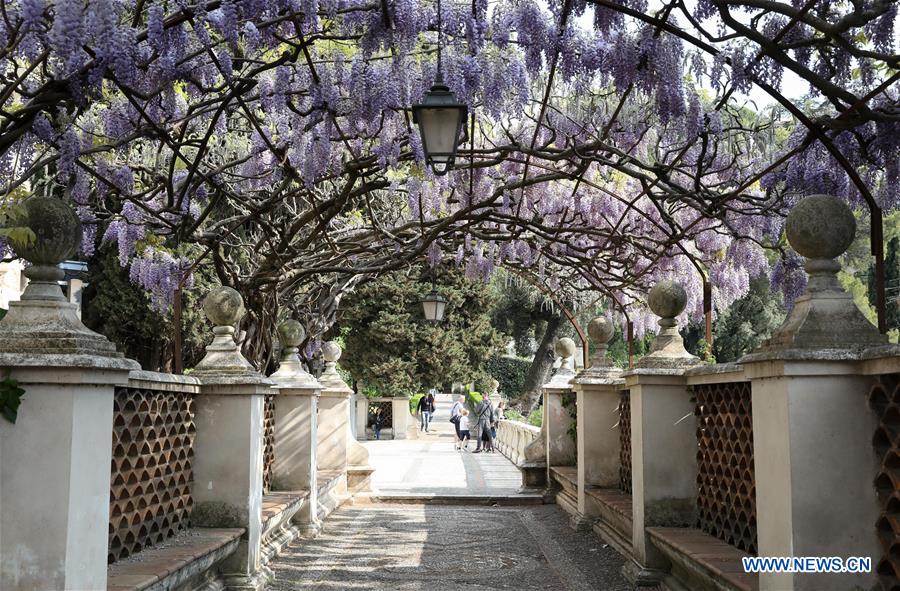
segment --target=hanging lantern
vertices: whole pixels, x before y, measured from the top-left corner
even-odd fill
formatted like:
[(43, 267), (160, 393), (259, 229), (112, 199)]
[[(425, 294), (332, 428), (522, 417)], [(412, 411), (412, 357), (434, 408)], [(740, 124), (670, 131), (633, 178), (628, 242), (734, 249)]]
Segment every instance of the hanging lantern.
[(436, 289), (432, 289), (432, 291), (421, 300), (423, 308), (425, 319), (431, 322), (438, 323), (443, 321), (447, 300), (436, 291)]
[(466, 104), (457, 102), (456, 96), (443, 82), (443, 78), (439, 70), (434, 86), (425, 95), (420, 103), (413, 106), (413, 121), (418, 124), (426, 160), (436, 175), (440, 176), (446, 174), (453, 166), (459, 144), (464, 133), (468, 110)]

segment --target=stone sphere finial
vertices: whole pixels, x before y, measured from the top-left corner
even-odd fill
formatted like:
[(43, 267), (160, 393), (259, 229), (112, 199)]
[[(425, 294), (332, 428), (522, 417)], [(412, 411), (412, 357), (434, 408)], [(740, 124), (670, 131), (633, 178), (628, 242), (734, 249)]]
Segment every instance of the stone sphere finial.
[(212, 323), (216, 326), (231, 326), (237, 323), (243, 316), (245, 312), (243, 300), (239, 292), (230, 287), (224, 286), (219, 286), (212, 289), (204, 300), (203, 305), (204, 312)]
[(662, 318), (674, 318), (680, 314), (685, 308), (687, 303), (687, 295), (683, 287), (678, 282), (671, 280), (663, 280), (656, 284), (650, 291), (648, 295), (648, 304), (653, 313)]
[(305, 337), (305, 330), (301, 323), (294, 319), (288, 319), (281, 323), (277, 329), (282, 346), (286, 349), (296, 349), (303, 341)]
[(342, 354), (342, 350), (336, 341), (327, 341), (322, 346), (322, 351), (324, 360), (329, 363), (336, 363), (340, 358)]
[(59, 199), (42, 196), (33, 196), (24, 201), (24, 207), (27, 214), (27, 225), (35, 235), (35, 239), (29, 244), (14, 243), (13, 247), (18, 255), (35, 265), (55, 266), (71, 257), (79, 246), (82, 238), (82, 224), (71, 206)]
[(851, 245), (856, 233), (856, 221), (849, 206), (839, 198), (829, 195), (812, 195), (801, 200), (788, 214), (785, 228), (788, 241), (795, 251), (808, 259), (833, 259), (844, 253)]
[(565, 359), (573, 357), (576, 351), (576, 345), (573, 339), (567, 337), (563, 337), (558, 340), (555, 345), (555, 351), (557, 355)]
[(615, 331), (615, 327), (607, 318), (602, 316), (592, 319), (588, 325), (588, 333), (592, 341), (597, 345), (605, 345), (613, 338)]

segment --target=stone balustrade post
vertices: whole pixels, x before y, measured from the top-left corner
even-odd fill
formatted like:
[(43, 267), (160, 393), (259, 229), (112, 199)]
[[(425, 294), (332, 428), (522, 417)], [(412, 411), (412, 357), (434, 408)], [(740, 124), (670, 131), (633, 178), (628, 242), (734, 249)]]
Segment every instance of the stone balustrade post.
[(130, 369), (140, 369), (137, 363), (124, 358), (106, 338), (87, 329), (80, 321), (76, 304), (67, 302), (57, 283), (64, 275), (58, 264), (72, 256), (81, 240), (81, 225), (73, 209), (60, 200), (47, 197), (31, 197), (25, 203), (29, 226), (37, 238), (29, 245), (15, 245), (16, 253), (33, 264), (24, 271), (30, 282), (20, 301), (10, 303), (9, 312), (0, 323), (0, 379), (11, 378), (24, 390), (15, 425), (0, 417), (0, 589), (12, 591), (42, 589), (74, 590), (106, 588), (114, 387), (127, 384)]
[(337, 480), (326, 496), (318, 499), (320, 512), (328, 513), (338, 506), (347, 496), (348, 490), (347, 476), (348, 464), (348, 448), (349, 398), (353, 391), (338, 374), (336, 365), (342, 353), (340, 346), (334, 341), (329, 341), (323, 344), (322, 351), (325, 362), (325, 368), (319, 380), (322, 385), (319, 404), (318, 425), (318, 470), (332, 480)]
[[(549, 471), (551, 466), (570, 466), (575, 464), (576, 445), (569, 431), (573, 421), (568, 409), (564, 407), (563, 396), (572, 393), (570, 381), (575, 377), (572, 359), (576, 349), (574, 341), (569, 338), (563, 338), (558, 340), (555, 346), (555, 352), (561, 359), (561, 364), (548, 383), (543, 384), (542, 423), (540, 436), (525, 448), (526, 460), (522, 466), (526, 486), (539, 486), (550, 483)], [(539, 477), (534, 473), (539, 470), (543, 471)]]
[(193, 375), (201, 380), (200, 393), (195, 397), (194, 484), (193, 490), (194, 504), (191, 520), (196, 527), (243, 527), (246, 531), (237, 550), (222, 564), (222, 574), (227, 588), (259, 590), (265, 586), (267, 575), (261, 570), (263, 440), (264, 396), (273, 393), (272, 382), (257, 372), (243, 356), (234, 340), (234, 327), (245, 313), (241, 295), (232, 288), (219, 286), (208, 294), (203, 305), (204, 311), (214, 326), (215, 337), (202, 361), (194, 368)]
[(675, 318), (685, 309), (687, 298), (681, 284), (665, 279), (651, 289), (648, 299), (649, 308), (659, 317), (660, 330), (652, 344), (650, 353), (639, 360), (634, 369), (623, 373), (625, 382), (630, 391), (632, 442), (633, 556), (636, 562), (626, 565), (626, 573), (640, 585), (658, 582), (669, 563), (653, 545), (644, 528), (655, 526), (673, 526), (690, 527), (695, 523), (697, 478), (695, 421), (691, 420), (694, 408), (685, 378), (685, 370), (700, 363), (699, 359), (685, 351)]
[(875, 526), (879, 515), (878, 502), (872, 483), (878, 462), (872, 443), (878, 420), (865, 402), (871, 378), (862, 377), (859, 362), (864, 350), (887, 342), (862, 314), (836, 278), (841, 266), (836, 259), (851, 245), (855, 234), (855, 218), (846, 204), (836, 197), (818, 195), (805, 198), (790, 213), (785, 227), (791, 247), (807, 259), (808, 286), (781, 327), (758, 350), (740, 360), (752, 382), (752, 399), (758, 540), (759, 556), (872, 556), (874, 572), (857, 574), (816, 574), (760, 573), (761, 591), (824, 591), (873, 588), (878, 585), (874, 565), (880, 553)]
[(598, 507), (586, 493), (588, 487), (617, 488), (619, 480), (620, 447), (619, 430), (614, 428), (618, 418), (619, 390), (624, 381), (621, 377), (621, 373), (606, 356), (608, 343), (615, 333), (614, 325), (604, 317), (597, 317), (588, 324), (588, 333), (595, 346), (595, 352), (590, 367), (580, 372), (572, 381), (572, 388), (576, 392), (577, 418), (577, 515), (572, 524), (579, 529), (588, 525), (599, 515)]
[(355, 436), (357, 440), (366, 441), (368, 438), (367, 429), (369, 406), (369, 401), (366, 396), (357, 394), (356, 413), (356, 431)]
[(392, 423), (393, 439), (413, 439), (417, 437), (418, 429), (418, 423), (410, 412), (409, 405), (410, 397), (395, 397), (391, 399)]
[(293, 522), (304, 535), (315, 535), (320, 529), (317, 513), (317, 419), (319, 395), (322, 387), (316, 379), (304, 369), (297, 354), (299, 345), (304, 341), (305, 331), (298, 321), (292, 319), (279, 324), (278, 331), (282, 347), (282, 359), (278, 370), (270, 376), (277, 391), (274, 412), (274, 456), (272, 486), (275, 491), (308, 491), (307, 500), (293, 518)]

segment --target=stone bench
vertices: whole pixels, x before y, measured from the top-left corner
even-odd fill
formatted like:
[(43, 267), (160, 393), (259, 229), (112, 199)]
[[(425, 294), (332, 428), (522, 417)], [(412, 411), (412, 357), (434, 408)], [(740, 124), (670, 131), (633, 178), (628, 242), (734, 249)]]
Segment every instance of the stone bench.
[(184, 587), (193, 588), (205, 583), (212, 585), (219, 579), (216, 566), (236, 550), (245, 530), (241, 528), (191, 528), (155, 547), (151, 547), (111, 565), (107, 568), (107, 591), (159, 591)]
[(750, 555), (698, 529), (663, 527), (649, 527), (647, 532), (652, 542), (671, 563), (671, 568), (663, 583), (672, 590), (688, 589), (692, 591), (759, 591), (758, 575), (744, 572), (741, 559)]

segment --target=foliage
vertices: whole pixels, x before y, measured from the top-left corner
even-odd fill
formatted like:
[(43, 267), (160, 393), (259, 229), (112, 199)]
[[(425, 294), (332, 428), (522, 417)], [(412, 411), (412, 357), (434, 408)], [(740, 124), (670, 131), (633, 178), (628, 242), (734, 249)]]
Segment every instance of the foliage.
[(411, 396), (409, 400), (409, 406), (410, 414), (414, 414), (416, 413), (419, 402), (426, 395), (423, 393), (419, 393)]
[(472, 382), (484, 375), (484, 362), (500, 343), (499, 336), (490, 324), (490, 311), (493, 301), (492, 293), (484, 283), (467, 279), (461, 270), (451, 267), (442, 268), (436, 289), (448, 300), (444, 322), (435, 327), (423, 320), (420, 300), (429, 289), (430, 273), (418, 266), (407, 273), (397, 272), (386, 274), (361, 286), (343, 300), (339, 320), (344, 329), (346, 348), (342, 364), (364, 388), (374, 388), (383, 395), (412, 395), (448, 381)]
[(567, 433), (575, 446), (577, 460), (577, 395), (573, 392), (561, 394), (561, 406), (565, 409), (571, 420)]
[(499, 382), (498, 391), (511, 400), (521, 395), (523, 391), (531, 362), (524, 359), (496, 355), (489, 358), (485, 365), (485, 371), (493, 378)]
[(506, 419), (524, 423), (535, 426), (540, 427), (542, 423), (542, 408), (540, 407), (530, 413), (528, 417), (526, 417), (519, 412), (513, 409), (508, 409), (504, 412)]
[(18, 382), (11, 378), (7, 377), (0, 381), (0, 414), (8, 421), (14, 424), (17, 419), (18, 409), (21, 403), (21, 399), (25, 394), (25, 390), (19, 386)]
[[(150, 370), (171, 370), (173, 329), (170, 313), (162, 313), (152, 305), (151, 296), (130, 281), (127, 272), (118, 265), (116, 249), (103, 247), (90, 262), (83, 302), (82, 319), (88, 327), (107, 336), (125, 356), (137, 360), (143, 368)], [(202, 311), (202, 299), (209, 290), (210, 279), (206, 271), (195, 274), (194, 289), (183, 292), (183, 345), (184, 367), (190, 368), (202, 359), (206, 346), (211, 339), (211, 327)]]
[(13, 424), (16, 422), (18, 409), (21, 403), (21, 399), (25, 394), (25, 390), (19, 386), (19, 382), (9, 377), (0, 380), (0, 414), (8, 421)]
[[(888, 242), (885, 260), (885, 279), (887, 295), (886, 315), (887, 327), (892, 330), (900, 329), (900, 237), (894, 236)], [(876, 303), (874, 264), (869, 270), (868, 277), (868, 303), (874, 307)]]
[(722, 313), (713, 325), (713, 350), (715, 359), (721, 363), (736, 361), (742, 356), (755, 350), (784, 320), (784, 309), (777, 294), (773, 293), (766, 277), (760, 277), (751, 281), (750, 291), (743, 297), (737, 300)]
[[(629, 364), (629, 353), (627, 336), (621, 327), (617, 327), (616, 331), (610, 342), (607, 355), (614, 363), (618, 368), (627, 368)], [(633, 354), (635, 363), (644, 355), (649, 353), (651, 344), (655, 335), (653, 332), (647, 332), (642, 335), (634, 339), (633, 348)]]
[[(177, 250), (190, 243), (221, 282), (237, 287), (247, 301), (245, 352), (255, 361), (270, 359), (273, 330), (283, 307), (306, 319), (313, 339), (328, 331), (342, 296), (362, 277), (396, 271), (424, 258), (434, 265), (448, 255), (471, 277), (486, 278), (500, 265), (538, 277), (556, 293), (602, 292), (633, 320), (638, 339), (656, 322), (642, 303), (647, 288), (661, 277), (677, 277), (690, 288), (686, 318), (700, 319), (698, 265), (709, 271), (718, 312), (749, 290), (749, 278), (771, 270), (762, 246), (780, 248), (784, 213), (803, 193), (835, 193), (856, 207), (894, 210), (900, 200), (900, 115), (897, 105), (896, 3), (888, 0), (844, 2), (813, 0), (805, 3), (701, 0), (650, 10), (642, 0), (552, 3), (512, 0), (444, 5), (442, 19), (426, 0), (314, 2), (224, 0), (211, 2), (0, 0), (0, 63), (4, 116), (0, 120), (0, 192), (3, 201), (22, 188), (56, 194), (63, 191), (85, 223), (84, 255), (99, 242), (117, 245), (119, 263), (161, 312), (169, 307), (178, 278), (195, 259)], [(426, 167), (420, 134), (409, 123), (408, 111), (435, 79), (438, 35), (446, 83), (472, 111), (470, 158), (458, 158), (455, 171), (437, 178)], [(796, 265), (776, 264), (771, 277), (790, 293), (799, 285)], [(782, 80), (800, 79), (804, 96), (792, 100)], [(746, 107), (751, 92), (763, 93), (774, 106)]]

